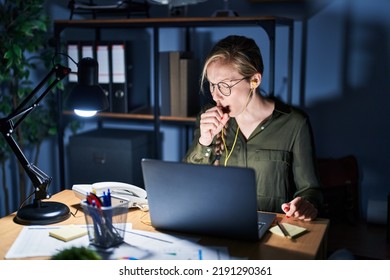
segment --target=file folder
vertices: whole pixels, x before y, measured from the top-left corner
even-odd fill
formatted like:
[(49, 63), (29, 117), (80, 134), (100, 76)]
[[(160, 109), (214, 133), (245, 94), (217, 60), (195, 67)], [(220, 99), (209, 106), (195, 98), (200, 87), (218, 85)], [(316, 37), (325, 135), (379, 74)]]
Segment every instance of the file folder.
[(155, 100), (151, 101), (152, 94), (151, 93), (152, 80), (151, 65), (151, 58), (153, 58), (152, 51), (150, 48), (151, 44), (150, 40), (150, 36), (143, 31), (139, 34), (135, 35), (136, 41), (129, 40), (130, 45), (129, 46), (130, 50), (127, 52), (128, 56), (127, 71), (129, 93), (128, 96), (128, 108), (130, 113), (149, 114), (152, 112), (150, 106)]
[(95, 58), (94, 51), (94, 47), (92, 42), (82, 42), (81, 45), (81, 58), (89, 57), (91, 58)]
[(129, 58), (129, 49), (130, 47), (128, 42), (112, 42), (111, 47), (111, 94), (110, 98), (111, 102), (111, 111), (117, 113), (128, 113), (128, 97), (131, 85), (129, 78), (128, 80), (129, 75), (128, 71), (130, 71), (127, 66)]
[(78, 81), (77, 72), (77, 64), (80, 58), (80, 46), (79, 42), (73, 41), (68, 41), (67, 44), (67, 55), (69, 56), (67, 60), (67, 64), (68, 66), (71, 70), (71, 72), (68, 76), (68, 85), (67, 87), (69, 93)]
[(99, 70), (98, 81), (109, 101), (110, 106), (109, 107), (106, 111), (111, 111), (111, 99), (110, 101), (111, 96), (110, 91), (111, 93), (110, 74), (110, 68), (109, 47), (109, 43), (107, 42), (101, 42), (97, 44), (96, 49), (96, 55), (99, 67)]

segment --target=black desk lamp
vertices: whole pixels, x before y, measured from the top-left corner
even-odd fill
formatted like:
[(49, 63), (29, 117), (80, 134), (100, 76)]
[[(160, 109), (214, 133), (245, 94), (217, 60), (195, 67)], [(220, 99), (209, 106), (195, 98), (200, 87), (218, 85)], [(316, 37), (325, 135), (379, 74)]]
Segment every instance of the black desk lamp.
[[(26, 225), (45, 225), (60, 222), (70, 217), (70, 209), (64, 204), (57, 202), (41, 201), (51, 197), (48, 191), (52, 178), (28, 161), (12, 135), (15, 130), (22, 122), (39, 104), (44, 97), (64, 78), (71, 72), (72, 69), (56, 64), (48, 74), (38, 85), (9, 116), (4, 118), (0, 119), (0, 131), (12, 150), (33, 184), (35, 197), (33, 203), (20, 206), (14, 219), (15, 223)], [(103, 90), (98, 84), (98, 65), (97, 61), (91, 58), (84, 58), (77, 64), (78, 68), (78, 84), (75, 89), (70, 93), (69, 100), (69, 106), (75, 109), (100, 111), (108, 107), (108, 102)], [(55, 79), (41, 94), (33, 103), (29, 105), (31, 100), (49, 80), (55, 73)], [(79, 99), (80, 103), (76, 103)], [(92, 101), (89, 104), (88, 100)]]

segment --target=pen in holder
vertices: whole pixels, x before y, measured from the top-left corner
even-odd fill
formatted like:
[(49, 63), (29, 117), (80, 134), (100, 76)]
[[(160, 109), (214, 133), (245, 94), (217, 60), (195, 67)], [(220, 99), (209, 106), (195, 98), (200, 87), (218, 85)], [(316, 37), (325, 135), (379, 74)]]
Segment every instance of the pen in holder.
[(101, 206), (94, 203), (88, 203), (86, 199), (81, 203), (85, 216), (90, 244), (104, 248), (109, 248), (117, 245), (123, 242), (124, 238), (128, 209), (128, 201), (112, 198), (111, 202), (111, 206)]

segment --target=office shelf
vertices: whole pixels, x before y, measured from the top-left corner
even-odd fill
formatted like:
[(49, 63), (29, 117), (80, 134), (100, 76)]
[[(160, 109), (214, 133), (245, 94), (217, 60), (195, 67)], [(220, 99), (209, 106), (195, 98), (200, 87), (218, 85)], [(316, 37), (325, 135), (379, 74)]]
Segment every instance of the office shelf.
[[(104, 118), (128, 120), (140, 120), (151, 121), (155, 118), (153, 114), (138, 114), (130, 113), (126, 114), (118, 113), (105, 112), (101, 113), (97, 113), (96, 118)], [(167, 122), (180, 122), (185, 123), (192, 124), (196, 121), (196, 117), (188, 117), (166, 116), (159, 116), (160, 121)], [(75, 116), (75, 113), (70, 111), (64, 111), (63, 114), (69, 116)]]
[[(190, 37), (189, 29), (196, 31), (197, 28), (232, 27), (258, 27), (264, 30), (269, 38), (269, 52), (270, 56), (269, 71), (266, 76), (269, 78), (269, 91), (274, 93), (275, 83), (275, 51), (276, 47), (275, 38), (277, 26), (285, 26), (289, 28), (288, 37), (288, 72), (287, 87), (288, 99), (291, 99), (292, 88), (291, 84), (292, 70), (293, 32), (293, 19), (267, 16), (259, 17), (198, 17), (176, 18), (146, 18), (124, 19), (98, 19), (76, 20), (54, 20), (54, 33), (57, 52), (61, 50), (62, 33), (66, 30), (90, 29), (95, 30), (97, 35), (95, 37), (100, 39), (100, 31), (107, 30), (123, 29), (127, 30), (140, 29), (146, 29), (151, 30), (152, 42), (151, 40), (152, 55), (151, 60), (154, 66), (151, 83), (153, 84), (153, 92), (151, 92), (152, 104), (159, 104), (159, 83), (158, 79), (159, 75), (159, 30), (163, 28), (184, 28), (186, 31), (185, 42), (186, 51), (191, 47), (189, 43)], [(195, 121), (195, 117), (181, 117), (161, 116), (159, 106), (153, 106), (148, 113), (131, 113), (127, 114), (107, 113), (100, 113), (97, 118), (100, 120), (110, 119), (114, 120), (137, 121), (145, 121), (153, 123), (155, 135), (156, 151), (155, 158), (161, 158), (161, 138), (160, 128), (162, 123), (167, 123), (177, 125), (192, 126)], [(64, 141), (63, 137), (64, 133), (63, 116), (72, 116), (72, 112), (62, 112), (63, 108), (62, 94), (58, 94), (58, 103), (59, 109), (58, 120), (59, 126), (58, 141), (60, 153), (61, 187), (63, 189), (65, 185), (64, 158)]]

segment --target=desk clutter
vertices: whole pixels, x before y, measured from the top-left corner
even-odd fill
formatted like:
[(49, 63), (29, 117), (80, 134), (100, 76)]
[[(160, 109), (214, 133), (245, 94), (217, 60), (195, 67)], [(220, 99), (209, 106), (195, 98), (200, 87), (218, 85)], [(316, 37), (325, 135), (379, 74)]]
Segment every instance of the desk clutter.
[[(6, 259), (35, 257), (54, 257), (70, 255), (74, 257), (75, 248), (83, 248), (88, 251), (93, 250), (103, 259), (180, 259), (187, 260), (192, 259), (196, 260), (205, 259), (231, 259), (226, 247), (208, 247), (198, 244), (199, 238), (194, 238), (137, 230), (132, 230), (132, 223), (126, 223), (129, 201), (111, 196), (110, 190), (102, 191), (101, 196), (89, 191), (81, 204), (85, 217), (86, 225), (48, 226), (25, 226), (5, 256)], [(70, 250), (73, 254), (65, 254)]]
[(104, 192), (107, 193), (110, 189), (110, 194), (111, 198), (114, 198), (128, 201), (128, 208), (138, 208), (142, 210), (142, 211), (146, 211), (148, 208), (147, 194), (145, 190), (139, 187), (129, 184), (120, 182), (110, 181), (106, 182), (98, 182), (91, 184), (75, 184), (72, 186), (72, 190), (75, 196), (81, 200), (81, 201), (85, 199), (85, 195), (89, 193), (93, 193), (99, 196), (103, 196)]
[(86, 248), (95, 251), (104, 259), (127, 259), (131, 260), (135, 259), (150, 260), (201, 260), (234, 259), (230, 256), (227, 247), (209, 247), (198, 244), (198, 238), (154, 232), (145, 231), (132, 229), (132, 224), (127, 222), (123, 242), (115, 246), (108, 248), (98, 247), (90, 244), (88, 236), (84, 235), (78, 238), (70, 240), (66, 242), (57, 238), (53, 238), (49, 233), (55, 230), (67, 231), (70, 227), (75, 227), (81, 230), (86, 230), (86, 225), (46, 226), (24, 226), (17, 238), (5, 256), (5, 259), (14, 259), (34, 257), (45, 257), (50, 258), (60, 252), (74, 248)]
[[(206, 260), (220, 260), (237, 259), (230, 255), (227, 247), (216, 247), (204, 246), (199, 244), (199, 238), (156, 232), (152, 232), (132, 229), (132, 223), (126, 223), (124, 233), (123, 242), (109, 248), (105, 248), (91, 244), (87, 231), (87, 225), (43, 226), (24, 226), (17, 238), (10, 248), (5, 256), (5, 259), (13, 259), (37, 257), (51, 258), (59, 253), (72, 248), (84, 248), (95, 251), (103, 259), (128, 259), (157, 260), (197, 260), (201, 259)], [(286, 223), (282, 223), (284, 227), (288, 230), (290, 235), (294, 238), (307, 231), (307, 229)], [(274, 234), (284, 237), (278, 226), (274, 226), (269, 230)], [(59, 239), (56, 235), (62, 235)]]
[(89, 240), (91, 244), (104, 248), (109, 248), (117, 245), (123, 242), (127, 217), (128, 207), (128, 201), (126, 200), (111, 198), (110, 190), (107, 193), (103, 191), (103, 195), (100, 197), (93, 193), (89, 193), (84, 201), (81, 203), (85, 216), (86, 223), (88, 231)]

